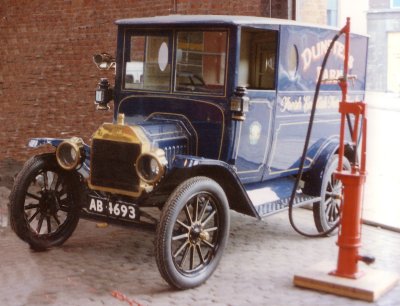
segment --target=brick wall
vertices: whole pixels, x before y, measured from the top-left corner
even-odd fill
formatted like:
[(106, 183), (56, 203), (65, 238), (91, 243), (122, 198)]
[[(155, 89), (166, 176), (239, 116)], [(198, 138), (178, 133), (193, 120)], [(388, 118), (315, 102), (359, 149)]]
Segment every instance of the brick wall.
[(95, 130), (102, 122), (111, 120), (112, 113), (96, 111), (93, 104), (95, 87), (100, 77), (108, 77), (113, 80), (112, 73), (106, 74), (98, 70), (92, 62), (92, 55), (102, 51), (114, 53), (116, 45), (116, 27), (112, 21), (121, 18), (161, 15), (165, 15), (176, 12), (182, 14), (235, 14), (261, 16), (287, 17), (287, 4), (281, 4), (285, 1), (272, 0), (271, 6), (268, 1), (258, 0), (227, 0), (223, 1), (205, 0), (150, 0), (142, 1), (128, 0), (106, 1), (84, 0), (18, 0), (1, 0), (0, 5), (0, 52), (1, 56), (0, 73), (0, 162), (7, 160), (20, 161), (35, 153), (25, 147), (30, 137), (60, 137), (81, 136), (87, 141)]

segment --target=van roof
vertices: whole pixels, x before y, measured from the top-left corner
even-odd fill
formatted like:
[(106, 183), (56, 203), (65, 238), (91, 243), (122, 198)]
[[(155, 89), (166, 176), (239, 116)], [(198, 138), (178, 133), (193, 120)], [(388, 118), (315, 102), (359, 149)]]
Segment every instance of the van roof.
[(116, 21), (116, 25), (153, 25), (157, 24), (162, 25), (168, 24), (169, 25), (197, 24), (201, 25), (208, 24), (235, 25), (291, 25), (324, 28), (338, 31), (337, 28), (302, 23), (290, 20), (272, 18), (249, 16), (216, 15), (168, 15), (166, 16), (162, 16), (122, 19)]

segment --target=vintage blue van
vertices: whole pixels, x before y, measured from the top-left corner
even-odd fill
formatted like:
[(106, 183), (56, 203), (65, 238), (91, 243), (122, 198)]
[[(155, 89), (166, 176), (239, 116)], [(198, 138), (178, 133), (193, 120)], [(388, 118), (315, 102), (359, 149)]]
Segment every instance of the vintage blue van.
[[(232, 16), (171, 16), (117, 20), (118, 40), (115, 57), (106, 53), (94, 55), (94, 60), (99, 69), (115, 69), (115, 85), (103, 77), (98, 84), (95, 98), (98, 109), (107, 109), (113, 99), (114, 120), (100, 126), (94, 133), (90, 144), (85, 144), (79, 136), (68, 139), (36, 138), (29, 141), (30, 148), (49, 144), (55, 147), (54, 152), (35, 156), (28, 160), (17, 177), (10, 198), (10, 222), (17, 235), (35, 249), (42, 250), (61, 245), (70, 237), (81, 217), (110, 223), (155, 230), (156, 261), (162, 277), (173, 287), (183, 289), (198, 286), (209, 278), (219, 263), (229, 235), (230, 209), (260, 219), (287, 208), (299, 167), (317, 79), (321, 71), (321, 62), (337, 29), (300, 24), (290, 21), (256, 17)], [(322, 84), (302, 178), (294, 200), (294, 206), (312, 205), (316, 228), (320, 233), (332, 227), (340, 217), (341, 183), (332, 177), (337, 165), (340, 89), (335, 80), (343, 76), (344, 40), (337, 40), (333, 47), (322, 78), (332, 81)], [(352, 34), (349, 68), (355, 80), (347, 98), (355, 101), (362, 100), (365, 92), (367, 41), (365, 36)], [(348, 168), (357, 155), (350, 142), (346, 147), (344, 167)]]

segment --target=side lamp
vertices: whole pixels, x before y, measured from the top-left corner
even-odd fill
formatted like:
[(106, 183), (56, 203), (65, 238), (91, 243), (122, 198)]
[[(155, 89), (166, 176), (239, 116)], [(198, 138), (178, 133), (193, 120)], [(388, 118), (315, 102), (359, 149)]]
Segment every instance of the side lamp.
[(249, 107), (250, 99), (247, 95), (247, 91), (245, 87), (243, 86), (237, 86), (235, 89), (234, 93), (230, 100), (230, 109), (232, 112), (232, 118), (233, 120), (244, 121), (246, 117), (246, 113), (249, 111)]
[(111, 108), (107, 105), (113, 98), (113, 88), (111, 87), (109, 82), (107, 78), (101, 78), (96, 89), (95, 96), (95, 104), (97, 105), (97, 109), (100, 110), (107, 110)]

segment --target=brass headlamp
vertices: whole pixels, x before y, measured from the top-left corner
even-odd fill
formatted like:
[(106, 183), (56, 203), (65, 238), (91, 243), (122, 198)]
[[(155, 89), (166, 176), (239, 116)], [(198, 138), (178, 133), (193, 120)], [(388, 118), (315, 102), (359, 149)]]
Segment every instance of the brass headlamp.
[(139, 177), (145, 182), (149, 184), (154, 184), (158, 182), (164, 174), (167, 162), (164, 151), (158, 148), (155, 152), (149, 152), (141, 154), (136, 161), (135, 165), (136, 167), (136, 171)]
[(80, 166), (85, 157), (83, 141), (81, 138), (76, 137), (72, 137), (72, 138), (65, 140), (61, 142), (56, 151), (56, 158), (58, 163), (63, 169), (68, 170), (72, 170)]

